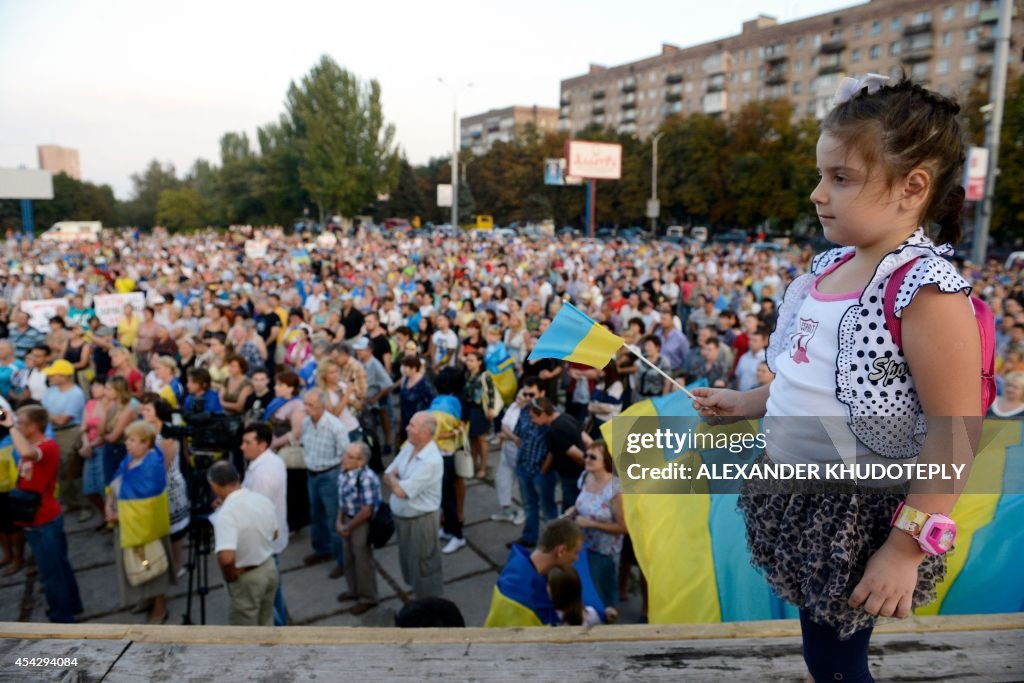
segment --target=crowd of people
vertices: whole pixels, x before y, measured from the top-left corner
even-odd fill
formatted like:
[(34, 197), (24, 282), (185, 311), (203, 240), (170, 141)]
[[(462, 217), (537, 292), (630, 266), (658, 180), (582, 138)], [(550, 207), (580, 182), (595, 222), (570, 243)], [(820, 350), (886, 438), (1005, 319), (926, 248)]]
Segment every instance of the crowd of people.
[[(305, 564), (326, 564), (325, 580), (345, 578), (348, 588), (337, 597), (358, 615), (376, 607), (378, 595), (368, 528), (386, 500), (394, 517), (403, 579), (417, 600), (443, 595), (442, 556), (465, 548), (462, 521), (466, 479), (494, 477), (494, 521), (523, 526), (515, 545), (541, 554), (563, 548), (549, 582), (552, 597), (568, 595), (553, 622), (582, 623), (572, 549), (575, 537), (609, 621), (630, 585), (632, 556), (618, 476), (599, 427), (633, 403), (673, 391), (666, 374), (683, 382), (747, 390), (772, 382), (764, 354), (787, 285), (811, 265), (811, 248), (697, 245), (545, 237), (505, 241), (480, 232), (458, 236), (402, 236), (358, 228), (309, 243), (275, 229), (169, 235), (108, 232), (96, 243), (67, 245), (6, 238), (0, 266), (0, 425), (9, 432), (10, 448), (0, 450), (0, 571), (9, 576), (25, 569), (27, 538), (54, 621), (71, 621), (84, 608), (67, 556), (63, 515), (95, 522), (96, 533), (114, 533), (121, 599), (159, 624), (168, 619), (165, 595), (185, 574), (184, 550), (196, 510), (193, 451), (201, 451), (210, 430), (231, 436), (201, 484), (212, 491), (215, 552), (229, 591), (231, 624), (288, 624), (278, 559), (293, 533), (308, 525), (311, 544)], [(983, 267), (958, 261), (960, 271), (997, 314), (997, 370), (1003, 391), (991, 410), (1002, 417), (1024, 414), (1024, 295), (1019, 274), (993, 261)], [(603, 369), (528, 356), (565, 299), (643, 352), (647, 365), (625, 348)], [(98, 296), (136, 295), (117, 311), (97, 311)], [(56, 300), (41, 322), (30, 304)], [(570, 518), (551, 532), (545, 546), (541, 523)]]

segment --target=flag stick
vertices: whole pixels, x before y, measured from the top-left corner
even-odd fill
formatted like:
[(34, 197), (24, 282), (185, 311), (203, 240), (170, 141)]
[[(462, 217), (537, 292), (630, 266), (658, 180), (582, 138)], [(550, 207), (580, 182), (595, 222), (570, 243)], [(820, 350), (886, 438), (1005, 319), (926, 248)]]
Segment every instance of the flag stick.
[(661, 369), (648, 360), (639, 348), (630, 344), (623, 345), (640, 360), (656, 371), (666, 379), (667, 379), (680, 390), (684, 392), (691, 400), (699, 401), (699, 399), (689, 391), (681, 384)]

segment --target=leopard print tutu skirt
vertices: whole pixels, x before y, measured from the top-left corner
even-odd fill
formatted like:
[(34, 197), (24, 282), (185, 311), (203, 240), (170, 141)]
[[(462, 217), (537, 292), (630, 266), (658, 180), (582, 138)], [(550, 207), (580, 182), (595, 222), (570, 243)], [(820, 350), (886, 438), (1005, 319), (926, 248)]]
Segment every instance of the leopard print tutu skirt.
[[(859, 609), (850, 608), (847, 601), (861, 578), (871, 555), (882, 546), (889, 534), (891, 517), (907, 493), (889, 489), (881, 493), (846, 492), (840, 493), (778, 493), (762, 483), (747, 481), (737, 505), (745, 517), (747, 539), (753, 562), (779, 596), (806, 611), (814, 622), (829, 625), (836, 629), (841, 640), (846, 640), (856, 632), (874, 625), (876, 618)], [(928, 556), (920, 563), (913, 603), (915, 608), (933, 601), (936, 595), (935, 586), (945, 575), (945, 556)]]

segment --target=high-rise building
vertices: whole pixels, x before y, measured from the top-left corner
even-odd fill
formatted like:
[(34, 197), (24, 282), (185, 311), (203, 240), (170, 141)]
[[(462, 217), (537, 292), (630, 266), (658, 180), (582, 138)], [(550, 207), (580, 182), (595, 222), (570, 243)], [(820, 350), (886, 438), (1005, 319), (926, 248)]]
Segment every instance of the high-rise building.
[(55, 175), (62, 172), (77, 180), (81, 180), (79, 152), (75, 149), (53, 145), (37, 145), (39, 168)]
[[(999, 8), (992, 0), (873, 0), (848, 8), (782, 24), (765, 14), (743, 24), (741, 34), (686, 48), (665, 44), (659, 55), (615, 67), (592, 65), (587, 74), (562, 80), (558, 129), (575, 133), (592, 124), (648, 137), (668, 115), (700, 112), (711, 115), (735, 112), (749, 101), (786, 97), (793, 102), (797, 118), (809, 114), (823, 119), (838, 84), (845, 75), (860, 75), (870, 72), (897, 77), (904, 71), (918, 82), (941, 93), (962, 98), (977, 84), (987, 85), (990, 78)], [(1021, 69), (1024, 27), (1015, 10), (1011, 28), (1010, 70)]]
[(467, 117), (460, 119), (461, 139), (461, 148), (470, 149), (477, 155), (486, 153), (495, 141), (510, 141), (529, 124), (533, 125), (539, 134), (557, 130), (559, 108), (535, 106), (513, 106)]

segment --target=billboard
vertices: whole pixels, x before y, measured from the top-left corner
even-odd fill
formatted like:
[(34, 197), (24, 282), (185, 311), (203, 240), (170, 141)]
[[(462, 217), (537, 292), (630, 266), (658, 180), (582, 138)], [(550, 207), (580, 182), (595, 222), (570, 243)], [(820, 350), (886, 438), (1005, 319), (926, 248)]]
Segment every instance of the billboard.
[(620, 144), (571, 140), (566, 143), (566, 153), (567, 163), (566, 174), (582, 178), (616, 180), (621, 178), (622, 156), (622, 148)]
[(966, 201), (980, 201), (984, 199), (989, 161), (989, 150), (984, 147), (970, 147), (965, 167), (964, 187)]
[(43, 170), (21, 169), (0, 168), (0, 199), (31, 199), (52, 200), (54, 196), (52, 177), (50, 173)]

